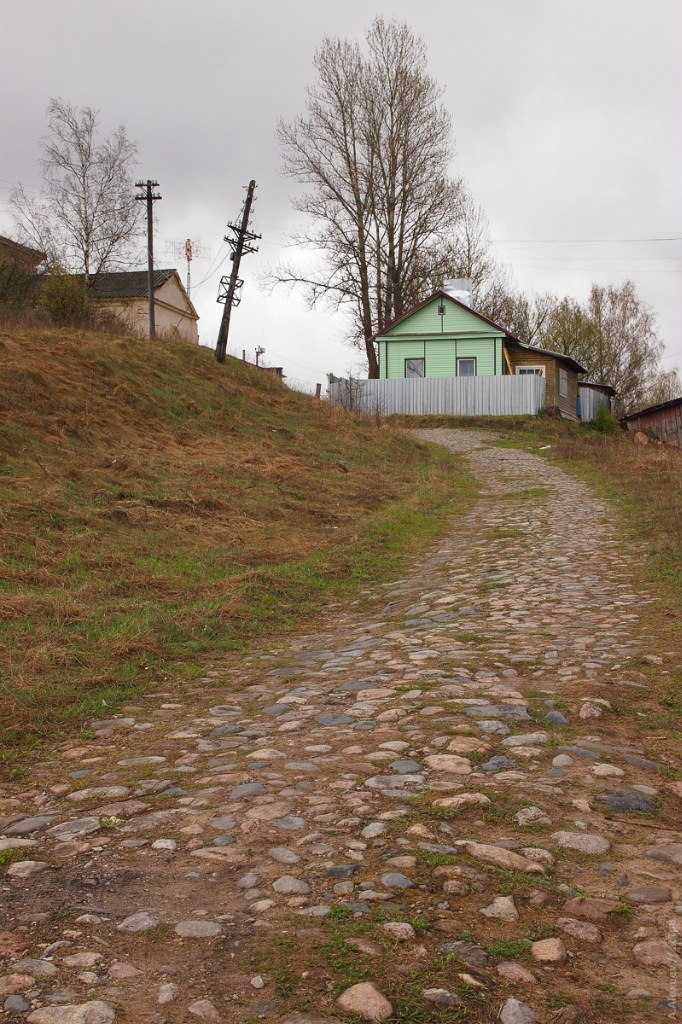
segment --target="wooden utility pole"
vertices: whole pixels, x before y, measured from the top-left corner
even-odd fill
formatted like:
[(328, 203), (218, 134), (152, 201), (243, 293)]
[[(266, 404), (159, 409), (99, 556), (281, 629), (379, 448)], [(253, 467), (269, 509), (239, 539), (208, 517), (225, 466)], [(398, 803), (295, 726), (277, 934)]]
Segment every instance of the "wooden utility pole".
[(150, 340), (155, 338), (154, 280), (153, 231), (153, 202), (162, 198), (161, 194), (154, 194), (153, 189), (159, 187), (159, 182), (148, 179), (147, 181), (140, 181), (136, 182), (136, 188), (144, 189), (144, 193), (136, 195), (134, 199), (146, 202), (147, 210), (147, 242), (148, 264), (148, 302), (149, 334)]
[(215, 351), (216, 358), (221, 364), (225, 360), (231, 313), (231, 309), (240, 303), (240, 290), (244, 282), (239, 277), (240, 262), (243, 255), (258, 251), (252, 243), (262, 237), (248, 230), (250, 214), (257, 182), (252, 179), (249, 184), (240, 224), (229, 223), (227, 227), (231, 234), (224, 237), (232, 249), (231, 259), (233, 264), (230, 276), (221, 278), (218, 301), (225, 304)]

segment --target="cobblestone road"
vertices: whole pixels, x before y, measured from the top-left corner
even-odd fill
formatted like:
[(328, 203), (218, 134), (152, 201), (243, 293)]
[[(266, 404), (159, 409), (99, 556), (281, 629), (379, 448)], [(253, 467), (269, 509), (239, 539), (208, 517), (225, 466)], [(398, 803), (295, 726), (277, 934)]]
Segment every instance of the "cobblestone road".
[(670, 782), (670, 764), (648, 758), (634, 721), (652, 669), (665, 671), (670, 655), (642, 633), (638, 617), (647, 598), (633, 590), (631, 561), (609, 522), (608, 509), (581, 484), (534, 454), (489, 446), (489, 434), (443, 430), (420, 433), (464, 454), (482, 486), (481, 498), (436, 547), (417, 559), (405, 578), (379, 590), (367, 606), (331, 609), (325, 628), (274, 651), (254, 652), (235, 669), (211, 671), (188, 687), (178, 683), (92, 725), (92, 739), (48, 750), (28, 783), (0, 797), (0, 999), (7, 1019), (47, 1024), (271, 1020), (310, 1024), (339, 1020), (456, 1021), (544, 1022), (665, 1020), (674, 1015), (675, 936), (681, 917), (680, 783)]

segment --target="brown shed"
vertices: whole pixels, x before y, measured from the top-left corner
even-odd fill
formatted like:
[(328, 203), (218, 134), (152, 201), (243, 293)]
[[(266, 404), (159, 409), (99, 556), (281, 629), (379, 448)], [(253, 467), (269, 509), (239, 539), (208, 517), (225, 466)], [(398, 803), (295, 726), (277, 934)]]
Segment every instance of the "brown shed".
[(631, 434), (641, 430), (645, 435), (651, 435), (668, 444), (682, 447), (682, 396), (672, 400), (649, 407), (623, 418), (622, 422)]
[(46, 254), (9, 238), (0, 235), (0, 260), (8, 260), (21, 265), (29, 274), (35, 274), (39, 265), (47, 259)]
[(552, 410), (557, 410), (563, 417), (578, 421), (578, 375), (588, 373), (587, 369), (569, 356), (549, 350), (534, 347), (517, 340), (506, 338), (505, 343), (509, 372), (517, 375), (534, 373), (546, 379), (545, 408)]

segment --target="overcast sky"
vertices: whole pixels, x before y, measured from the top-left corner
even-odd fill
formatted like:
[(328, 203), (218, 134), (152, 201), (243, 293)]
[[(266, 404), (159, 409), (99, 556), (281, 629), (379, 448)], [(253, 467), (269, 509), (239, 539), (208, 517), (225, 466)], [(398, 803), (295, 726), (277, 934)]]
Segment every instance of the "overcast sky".
[(664, 366), (682, 368), (682, 121), (680, 117), (682, 4), (677, 0), (476, 0), (467, 4), (441, 0), (384, 0), (373, 7), (362, 0), (328, 4), (306, 0), (249, 0), (241, 5), (232, 0), (152, 0), (101, 5), (88, 0), (5, 0), (3, 7), (1, 92), (0, 233), (13, 233), (7, 199), (14, 181), (39, 186), (39, 139), (45, 128), (45, 109), (51, 96), (98, 109), (105, 132), (122, 123), (139, 146), (138, 176), (159, 179), (163, 201), (156, 204), (158, 265), (177, 266), (184, 279), (186, 265), (163, 252), (167, 240), (199, 238), (214, 260), (194, 260), (192, 271), (202, 344), (213, 344), (221, 309), (216, 303), (218, 277), (229, 269), (222, 243), (226, 222), (237, 218), (249, 178), (259, 182), (253, 227), (264, 235), (259, 253), (243, 260), (244, 299), (232, 318), (229, 352), (265, 348), (264, 363), (283, 366), (293, 382), (323, 382), (326, 371), (342, 373), (361, 366), (360, 353), (344, 345), (344, 318), (321, 310), (310, 312), (296, 295), (267, 295), (258, 285), (259, 271), (279, 255), (293, 218), (289, 200), (297, 187), (281, 175), (275, 123), (303, 112), (306, 86), (314, 81), (312, 57), (324, 34), (360, 39), (375, 14), (404, 19), (427, 43), (431, 73), (444, 88), (457, 142), (452, 174), (463, 177), (489, 218), (495, 251), (524, 290), (553, 291), (584, 299), (592, 282), (617, 284), (632, 277), (642, 298), (655, 308), (666, 351)]

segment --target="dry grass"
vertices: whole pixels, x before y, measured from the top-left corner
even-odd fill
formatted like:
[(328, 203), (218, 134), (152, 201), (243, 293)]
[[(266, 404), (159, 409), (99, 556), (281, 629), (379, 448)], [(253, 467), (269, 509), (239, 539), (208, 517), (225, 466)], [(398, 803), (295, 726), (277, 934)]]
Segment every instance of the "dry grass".
[(179, 665), (186, 676), (251, 641), (264, 642), (312, 617), (328, 598), (395, 571), (401, 556), (436, 533), (448, 513), (456, 511), (468, 487), (455, 460), (438, 449), (418, 443), (394, 430), (288, 390), (276, 379), (232, 359), (220, 368), (209, 351), (175, 343), (151, 343), (74, 331), (0, 330), (0, 522), (3, 577), (0, 586), (0, 660), (2, 707), (0, 742), (19, 751), (99, 708), (125, 698), (148, 679), (159, 679)]

